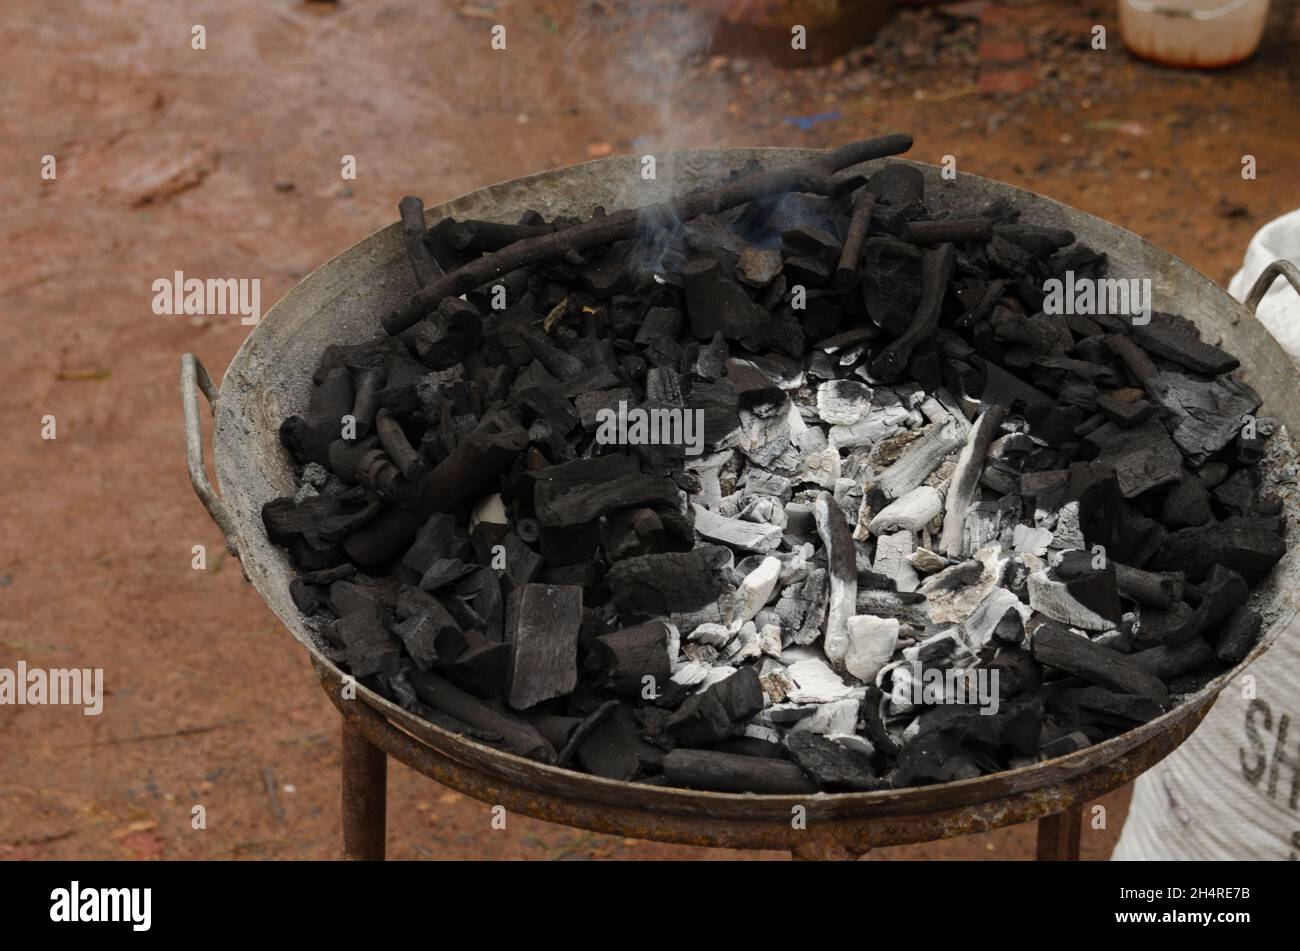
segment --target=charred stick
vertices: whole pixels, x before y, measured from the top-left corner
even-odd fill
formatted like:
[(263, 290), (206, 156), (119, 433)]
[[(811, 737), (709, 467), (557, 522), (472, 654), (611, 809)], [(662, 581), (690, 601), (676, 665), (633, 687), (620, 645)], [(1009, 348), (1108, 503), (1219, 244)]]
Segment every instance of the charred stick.
[(913, 139), (906, 135), (892, 135), (844, 146), (802, 166), (754, 175), (692, 192), (672, 202), (656, 207), (625, 210), (562, 230), (521, 241), (470, 262), (416, 293), (406, 304), (384, 316), (383, 325), (390, 334), (397, 335), (422, 319), (444, 298), (463, 294), (511, 271), (573, 252), (634, 237), (645, 215), (657, 213), (684, 221), (706, 214), (714, 214), (767, 195), (792, 191), (827, 194), (843, 186), (834, 173), (850, 166), (908, 150)]
[(905, 223), (901, 230), (900, 237), (913, 244), (931, 246), (947, 243), (961, 244), (971, 242), (988, 242), (992, 236), (992, 220), (987, 218), (974, 218), (970, 219), (950, 219), (931, 221), (914, 221)]
[(886, 383), (897, 381), (902, 375), (910, 359), (913, 348), (922, 341), (930, 337), (938, 325), (944, 296), (955, 265), (955, 251), (952, 244), (945, 244), (926, 252), (922, 262), (921, 293), (912, 321), (908, 328), (879, 353), (871, 363), (872, 375)]
[(443, 270), (429, 250), (424, 240), (427, 231), (422, 200), (414, 196), (405, 196), (399, 203), (399, 211), (401, 218), (405, 247), (418, 283), (422, 287), (428, 286), (444, 274)]
[(666, 755), (663, 762), (664, 775), (671, 785), (697, 789), (725, 792), (771, 794), (792, 794), (816, 792), (818, 788), (795, 763), (785, 760), (692, 749), (676, 749)]
[(467, 220), (452, 223), (448, 226), (446, 234), (448, 243), (457, 250), (480, 252), (496, 251), (519, 241), (539, 237), (560, 230), (553, 224), (530, 225), (522, 224), (509, 224), (478, 220)]
[(376, 415), (375, 423), (377, 435), (384, 449), (403, 476), (410, 480), (417, 475), (421, 460), (419, 454), (411, 445), (407, 439), (398, 420), (385, 408), (381, 408)]
[(836, 283), (842, 290), (852, 286), (858, 277), (863, 248), (877, 196), (864, 187), (857, 196), (841, 255), (836, 271)]

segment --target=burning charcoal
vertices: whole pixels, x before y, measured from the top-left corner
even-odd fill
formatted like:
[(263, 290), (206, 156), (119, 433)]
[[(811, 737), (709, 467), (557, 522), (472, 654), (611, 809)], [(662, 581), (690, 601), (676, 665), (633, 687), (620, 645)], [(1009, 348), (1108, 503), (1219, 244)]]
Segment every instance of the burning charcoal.
[(433, 673), (416, 671), (410, 674), (410, 679), (420, 699), (434, 708), (475, 728), (499, 734), (507, 748), (518, 755), (546, 763), (554, 763), (558, 757), (554, 748), (527, 722), (497, 709)]
[(892, 581), (897, 591), (904, 592), (913, 592), (920, 586), (920, 579), (909, 560), (914, 552), (914, 537), (910, 530), (902, 530), (897, 532), (880, 536), (877, 541), (876, 556), (874, 566), (876, 572)]
[(837, 673), (818, 656), (812, 655), (795, 660), (786, 668), (786, 673), (795, 684), (795, 688), (788, 693), (789, 702), (799, 704), (819, 704), (835, 702), (855, 695), (854, 689), (844, 682)]
[(1244, 660), (1259, 640), (1262, 624), (1262, 620), (1260, 614), (1249, 607), (1241, 606), (1234, 611), (1222, 628), (1214, 653), (1215, 659), (1223, 663), (1236, 664)]
[(958, 626), (959, 636), (972, 651), (979, 651), (991, 642), (1012, 646), (1020, 645), (1024, 639), (1024, 626), (1032, 611), (1012, 593), (1004, 588), (994, 587), (965, 619)]
[(691, 747), (707, 746), (743, 732), (743, 725), (763, 708), (763, 695), (757, 673), (751, 668), (743, 668), (699, 693), (692, 695), (665, 722), (665, 728), (682, 746)]
[(653, 620), (643, 624), (602, 635), (592, 642), (587, 662), (588, 667), (598, 671), (606, 681), (610, 690), (630, 699), (643, 698), (647, 685), (644, 679), (651, 678), (651, 686), (656, 692), (668, 682), (670, 676), (669, 627), (663, 620)]
[(663, 757), (664, 776), (671, 785), (720, 792), (741, 792), (776, 795), (814, 793), (819, 789), (798, 765), (789, 761), (705, 750), (675, 749)]
[(967, 432), (966, 427), (952, 419), (940, 425), (933, 426), (920, 438), (911, 443), (898, 460), (883, 473), (877, 481), (877, 486), (887, 499), (895, 499), (921, 485), (950, 453), (965, 443)]
[(506, 624), (511, 651), (509, 704), (516, 709), (526, 709), (544, 700), (572, 692), (577, 680), (577, 637), (582, 608), (583, 591), (580, 587), (527, 584), (517, 589), (509, 600)]
[(810, 732), (794, 732), (785, 737), (785, 747), (790, 756), (798, 765), (820, 788), (865, 791), (875, 790), (885, 785), (873, 772), (869, 757), (840, 745), (836, 742)]
[(1085, 636), (1075, 634), (1047, 620), (1040, 620), (1030, 630), (1030, 649), (1034, 658), (1045, 665), (1079, 677), (1118, 693), (1141, 696), (1163, 707), (1168, 701), (1168, 692), (1156, 673), (1146, 664), (1138, 663), (1139, 654), (1126, 656), (1096, 644)]

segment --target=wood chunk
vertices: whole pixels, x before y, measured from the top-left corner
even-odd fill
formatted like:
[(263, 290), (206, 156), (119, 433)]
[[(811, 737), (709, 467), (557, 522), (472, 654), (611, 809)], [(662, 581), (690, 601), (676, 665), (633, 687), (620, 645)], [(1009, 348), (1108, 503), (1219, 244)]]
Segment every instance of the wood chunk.
[(784, 742), (785, 749), (802, 770), (821, 788), (831, 790), (869, 791), (881, 788), (885, 785), (875, 774), (869, 757), (812, 732), (798, 731), (787, 735)]
[(1260, 614), (1251, 608), (1244, 606), (1237, 607), (1223, 626), (1215, 648), (1214, 658), (1223, 663), (1236, 664), (1244, 660), (1257, 643), (1261, 634), (1262, 620)]
[(676, 749), (663, 756), (664, 777), (671, 786), (723, 792), (768, 794), (772, 795), (814, 793), (818, 788), (797, 764), (784, 760), (705, 750)]
[(890, 579), (898, 592), (915, 592), (920, 585), (920, 579), (910, 560), (914, 550), (914, 537), (911, 531), (904, 530), (880, 536), (877, 541), (874, 569), (878, 574)]
[(582, 615), (583, 592), (580, 587), (527, 584), (516, 589), (509, 599), (506, 624), (511, 651), (511, 663), (508, 702), (514, 709), (527, 709), (544, 700), (570, 693), (577, 684), (577, 637)]
[(1094, 643), (1087, 637), (1075, 634), (1049, 621), (1040, 621), (1030, 630), (1030, 649), (1032, 656), (1042, 664), (1082, 678), (1118, 693), (1141, 696), (1163, 707), (1168, 701), (1168, 692), (1161, 680), (1145, 666), (1136, 663), (1133, 655), (1124, 655)]

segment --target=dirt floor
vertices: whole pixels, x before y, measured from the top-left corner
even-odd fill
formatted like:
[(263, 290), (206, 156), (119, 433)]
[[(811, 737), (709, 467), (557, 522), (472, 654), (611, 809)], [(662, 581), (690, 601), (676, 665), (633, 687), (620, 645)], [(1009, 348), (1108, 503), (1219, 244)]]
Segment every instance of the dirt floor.
[[(261, 278), (263, 311), (318, 264), (395, 219), (398, 198), (412, 192), (433, 203), (496, 181), (609, 154), (674, 147), (835, 144), (891, 130), (915, 133), (912, 157), (1010, 181), (1100, 215), (1145, 236), (1226, 284), (1254, 230), (1300, 203), (1295, 107), (1300, 69), (1292, 2), (1275, 3), (1265, 47), (1251, 63), (1212, 75), (1171, 71), (1139, 63), (1122, 50), (1113, 3), (969, 3), (899, 15), (876, 41), (823, 68), (791, 72), (701, 49), (706, 25), (682, 2), (306, 3), (296, 0), (76, 3), (59, 0), (6, 0), (0, 35), (0, 388), (0, 667), (104, 667), (107, 696), (101, 717), (64, 707), (0, 707), (0, 858), (328, 858), (338, 854), (338, 723), (303, 654), (228, 559), (192, 569), (192, 545), (219, 553), (222, 541), (187, 484), (177, 381), (179, 354), (194, 351), (218, 376), (249, 331), (236, 317), (155, 316), (151, 282), (172, 275)], [(393, 858), (705, 858), (729, 854), (595, 835), (516, 817), (494, 832), (488, 808), (395, 765), (390, 771), (388, 850)], [(1029, 858), (1032, 826), (880, 853), (872, 858)], [(1105, 798), (1104, 829), (1084, 827), (1084, 856), (1106, 858), (1125, 816), (1126, 791)], [(1108, 50), (1089, 48), (1091, 25), (1108, 27)], [(490, 49), (490, 28), (507, 24), (507, 50)], [(1256, 156), (1258, 179), (1242, 180), (1242, 155)], [(56, 156), (57, 178), (42, 179), (42, 156)], [(356, 180), (340, 177), (345, 155), (356, 156)], [(44, 416), (56, 417), (57, 439), (41, 439)], [(193, 806), (206, 807), (206, 829), (191, 828)], [(191, 48), (194, 25), (206, 27), (206, 49)]]

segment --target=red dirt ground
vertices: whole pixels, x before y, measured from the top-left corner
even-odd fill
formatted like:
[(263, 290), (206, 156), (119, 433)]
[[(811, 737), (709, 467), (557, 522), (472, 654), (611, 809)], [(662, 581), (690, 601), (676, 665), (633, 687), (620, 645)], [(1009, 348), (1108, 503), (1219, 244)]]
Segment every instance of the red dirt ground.
[[(0, 417), (6, 437), (0, 450), (0, 666), (103, 667), (108, 695), (102, 717), (60, 707), (0, 707), (0, 858), (325, 858), (337, 855), (338, 721), (301, 652), (229, 560), (192, 570), (191, 545), (221, 551), (220, 538), (187, 485), (177, 382), (178, 355), (193, 350), (218, 376), (249, 331), (235, 318), (155, 317), (150, 283), (172, 274), (261, 278), (263, 311), (317, 264), (395, 219), (397, 199), (410, 192), (432, 204), (489, 183), (606, 154), (673, 147), (836, 144), (884, 131), (912, 130), (921, 161), (956, 155), (960, 167), (1042, 192), (1133, 229), (1226, 283), (1256, 227), (1299, 204), (1293, 4), (1276, 4), (1269, 36), (1258, 58), (1226, 73), (1182, 74), (1135, 62), (1122, 50), (1112, 6), (1035, 2), (993, 7), (978, 2), (902, 15), (871, 45), (816, 71), (778, 72), (761, 63), (707, 56), (682, 65), (701, 33), (656, 2), (381, 3), (228, 2), (79, 4), (60, 0), (8, 0), (0, 32), (0, 205)], [(486, 807), (395, 765), (390, 770), (388, 849), (393, 858), (705, 858), (731, 854), (595, 835), (511, 816), (506, 831), (491, 831)], [(1024, 858), (1032, 855), (1032, 826), (880, 853), (873, 858)], [(1107, 857), (1127, 809), (1126, 791), (1108, 796), (1106, 829), (1084, 831), (1084, 856)], [(1087, 48), (1091, 23), (1109, 27), (1108, 51)], [(488, 48), (492, 23), (508, 25), (507, 50)], [(1020, 66), (1007, 65), (1006, 30), (1024, 46)], [(1258, 180), (1240, 178), (1242, 154), (1257, 156)], [(357, 180), (340, 179), (342, 155), (357, 156)], [(57, 156), (57, 180), (41, 180), (44, 154)], [(192, 25), (206, 26), (206, 50), (190, 49)], [(57, 440), (41, 440), (41, 418), (57, 417)], [(191, 830), (193, 805), (206, 806), (207, 829)], [(806, 131), (786, 119), (824, 115)], [(989, 62), (981, 71), (981, 17)]]

